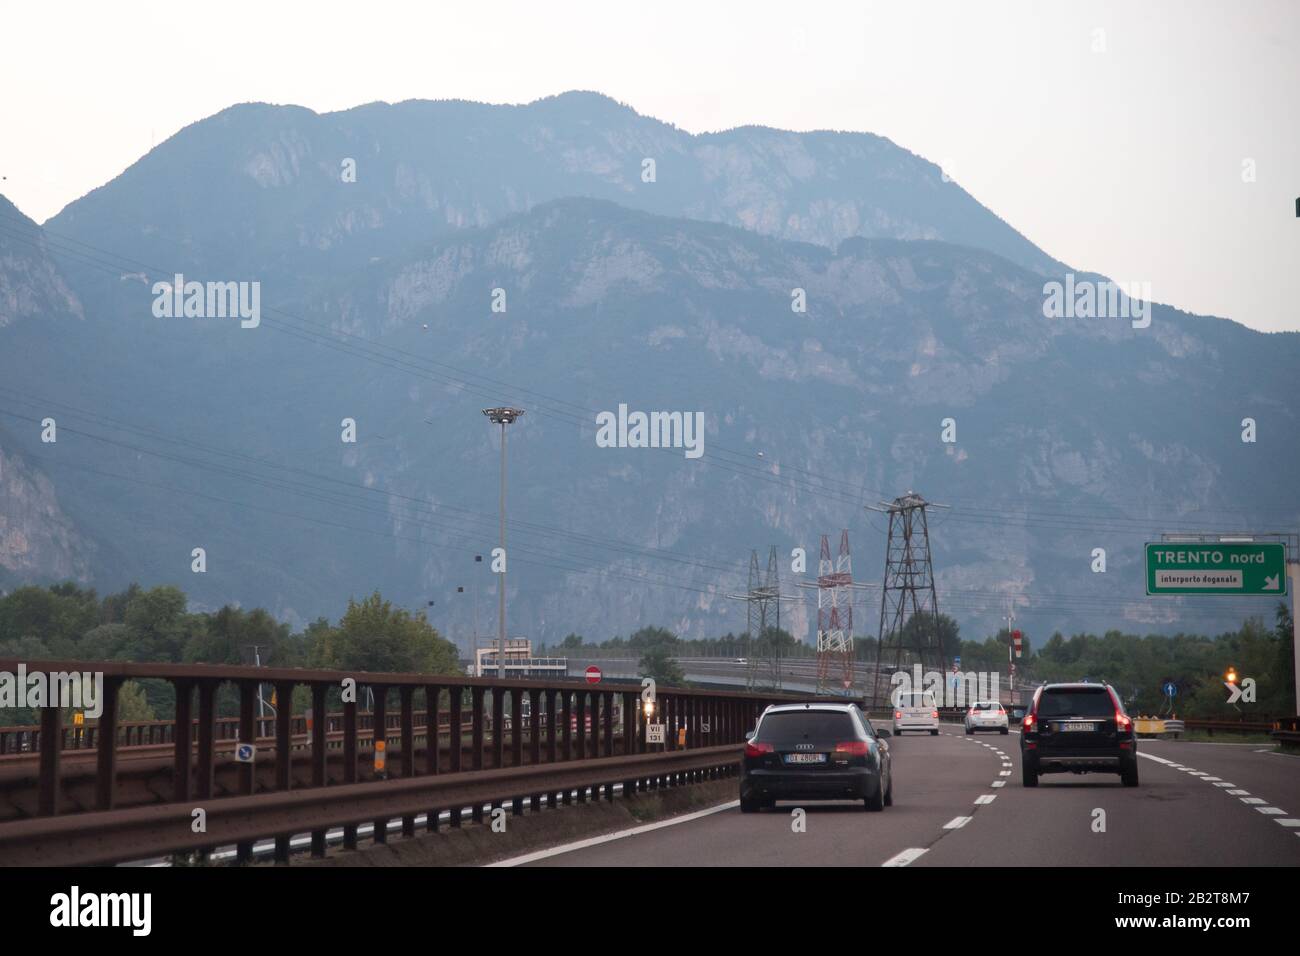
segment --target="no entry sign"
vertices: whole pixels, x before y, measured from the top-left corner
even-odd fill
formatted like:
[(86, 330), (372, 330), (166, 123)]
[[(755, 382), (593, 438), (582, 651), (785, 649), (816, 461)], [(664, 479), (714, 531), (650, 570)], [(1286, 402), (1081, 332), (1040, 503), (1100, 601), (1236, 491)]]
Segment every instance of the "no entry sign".
[(586, 681), (590, 684), (595, 684), (600, 682), (602, 674), (600, 669), (594, 665), (586, 667), (585, 676)]

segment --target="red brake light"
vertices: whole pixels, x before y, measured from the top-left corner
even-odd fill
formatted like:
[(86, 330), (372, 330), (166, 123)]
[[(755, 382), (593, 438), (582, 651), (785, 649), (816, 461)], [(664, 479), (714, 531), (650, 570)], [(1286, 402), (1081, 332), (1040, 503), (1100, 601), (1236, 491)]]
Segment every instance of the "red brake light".
[(1022, 729), (1026, 731), (1032, 731), (1036, 718), (1033, 713), (1026, 713), (1022, 720)]
[(1126, 731), (1130, 729), (1132, 725), (1131, 719), (1125, 714), (1118, 710), (1117, 709), (1115, 717), (1117, 726), (1117, 729)]
[(835, 753), (840, 754), (847, 754), (851, 756), (861, 756), (869, 754), (869, 745), (867, 741), (854, 741), (837, 743), (835, 747)]
[(758, 757), (764, 754), (774, 752), (774, 747), (772, 743), (756, 742), (751, 740), (746, 743), (745, 752), (745, 757)]
[(901, 719), (903, 715), (902, 714), (901, 710), (899, 711), (895, 711), (894, 715), (895, 719)]
[(937, 719), (939, 718), (939, 713), (937, 709), (931, 711), (931, 717)]

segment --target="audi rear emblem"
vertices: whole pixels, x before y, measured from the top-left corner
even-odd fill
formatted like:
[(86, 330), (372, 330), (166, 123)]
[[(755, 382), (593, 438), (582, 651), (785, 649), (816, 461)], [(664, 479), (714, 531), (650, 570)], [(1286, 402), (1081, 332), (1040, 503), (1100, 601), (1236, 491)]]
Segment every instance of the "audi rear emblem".
[(814, 750), (814, 745), (810, 743), (803, 743), (795, 745), (797, 750)]

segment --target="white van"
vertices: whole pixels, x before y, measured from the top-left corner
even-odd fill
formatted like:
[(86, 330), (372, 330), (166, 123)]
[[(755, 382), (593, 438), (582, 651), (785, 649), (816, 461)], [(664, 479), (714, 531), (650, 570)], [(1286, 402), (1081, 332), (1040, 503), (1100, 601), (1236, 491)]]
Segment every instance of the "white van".
[(931, 735), (939, 735), (939, 715), (933, 692), (905, 692), (900, 690), (897, 694), (893, 716), (893, 733), (898, 736), (905, 730), (928, 730)]

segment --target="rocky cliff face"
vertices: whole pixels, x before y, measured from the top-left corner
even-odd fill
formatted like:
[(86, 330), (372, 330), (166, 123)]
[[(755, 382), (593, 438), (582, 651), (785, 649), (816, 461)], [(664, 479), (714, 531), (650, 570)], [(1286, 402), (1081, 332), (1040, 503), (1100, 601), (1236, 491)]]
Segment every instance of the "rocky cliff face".
[(53, 483), (46, 475), (27, 464), (21, 457), (8, 453), (0, 442), (0, 565), (6, 582), (75, 580), (89, 582), (93, 545), (81, 535), (61, 508)]
[(43, 232), (6, 199), (0, 195), (0, 328), (24, 319), (35, 318), (53, 313), (84, 317), (80, 302), (68, 287), (49, 256)]
[[(0, 376), (0, 401), (11, 413), (0, 419), (0, 583), (89, 579), (92, 545), (62, 510), (53, 482), (41, 469), (15, 452), (14, 430), (20, 428), (38, 434), (42, 417), (28, 404), (12, 373)], [(41, 229), (0, 196), (0, 329), (20, 323), (37, 325), (53, 315), (74, 320), (84, 320), (82, 308), (50, 258)], [(23, 352), (16, 335), (0, 339), (6, 374), (22, 362)]]

